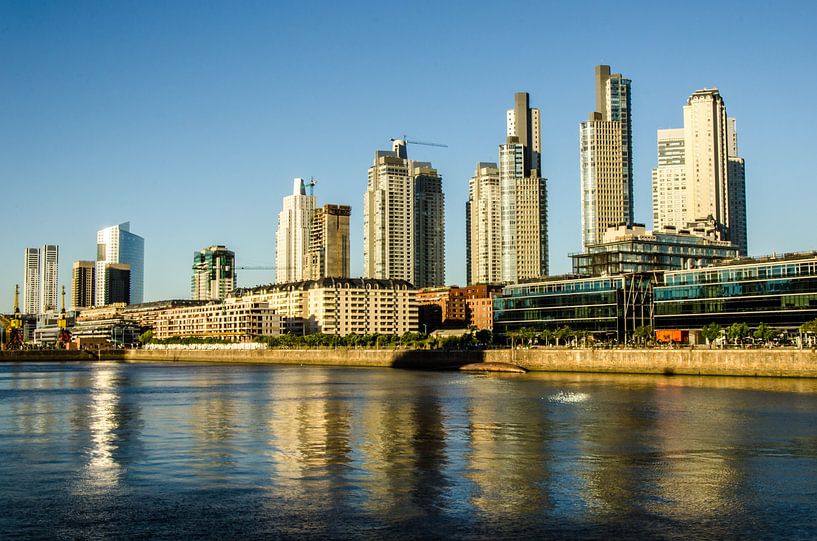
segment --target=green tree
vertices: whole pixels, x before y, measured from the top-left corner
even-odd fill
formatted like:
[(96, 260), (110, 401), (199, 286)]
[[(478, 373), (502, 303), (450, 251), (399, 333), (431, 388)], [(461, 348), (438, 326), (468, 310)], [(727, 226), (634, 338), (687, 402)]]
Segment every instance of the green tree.
[(574, 336), (574, 332), (569, 326), (565, 326), (556, 330), (554, 334), (556, 341), (556, 345), (559, 346), (562, 341), (566, 344), (568, 340)]
[(817, 334), (817, 319), (812, 320), (801, 325), (799, 329), (801, 333), (807, 334), (811, 333), (813, 334)]
[(545, 329), (539, 333), (539, 338), (545, 345), (549, 345), (554, 336), (554, 334), (552, 330), (548, 329)]
[(142, 344), (147, 344), (152, 342), (154, 338), (154, 331), (152, 330), (147, 330), (140, 335), (138, 339)]
[(646, 344), (652, 342), (654, 335), (652, 327), (649, 325), (644, 325), (637, 327), (634, 331), (634, 337), (637, 342), (642, 344)]
[(715, 323), (711, 323), (701, 328), (701, 334), (706, 341), (710, 349), (714, 341), (721, 336), (722, 329), (721, 325)]
[(739, 323), (734, 323), (727, 328), (727, 337), (735, 343), (736, 345), (740, 343), (743, 339), (749, 335), (750, 330), (747, 324), (743, 322)]
[(485, 346), (490, 345), (493, 340), (493, 336), (491, 331), (486, 329), (480, 329), (475, 334), (475, 338), (478, 344)]
[(766, 342), (771, 340), (777, 336), (778, 332), (774, 329), (770, 327), (765, 323), (761, 322), (752, 334), (754, 338)]

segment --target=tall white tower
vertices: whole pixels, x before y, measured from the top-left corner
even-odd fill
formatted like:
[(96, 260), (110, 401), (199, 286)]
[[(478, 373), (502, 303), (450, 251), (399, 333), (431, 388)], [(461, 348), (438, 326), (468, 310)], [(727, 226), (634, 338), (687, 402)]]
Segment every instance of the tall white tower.
[(468, 244), (467, 248), (468, 284), (497, 283), (502, 280), (501, 267), (501, 206), (499, 169), (495, 163), (479, 162), (476, 167), (474, 175), (469, 182), (469, 196), (467, 207)]
[(283, 198), (283, 209), (279, 214), (276, 235), (276, 283), (283, 283), (294, 282), (306, 279), (307, 271), (307, 253), (309, 246), (311, 225), (315, 208), (315, 197), (311, 194), (307, 195), (304, 179), (296, 177), (293, 182), (293, 194)]
[(588, 120), (580, 124), (580, 164), (582, 219), (582, 243), (584, 247), (601, 242), (604, 233), (609, 226), (624, 223), (633, 224), (633, 174), (632, 167), (631, 82), (620, 74), (610, 74), (610, 66), (600, 65), (595, 67), (596, 99), (596, 111), (590, 113)]
[(23, 304), (22, 302), (22, 309), (25, 314), (38, 314), (40, 307), (40, 251), (36, 248), (26, 248), (24, 254)]
[(653, 204), (654, 226), (659, 227), (670, 225), (680, 228), (712, 217), (723, 239), (728, 240), (738, 247), (740, 255), (746, 255), (748, 246), (747, 238), (745, 184), (745, 160), (738, 156), (736, 120), (727, 116), (724, 101), (717, 88), (698, 90), (691, 95), (683, 109), (684, 125), (682, 129), (658, 130), (658, 165), (653, 171)]
[(508, 283), (514, 283), (524, 279), (539, 278), (548, 275), (547, 180), (541, 176), (540, 157), (541, 153), (540, 138), (540, 111), (529, 107), (529, 94), (524, 92), (515, 93), (514, 108), (507, 112), (507, 140), (499, 148), (500, 227), (501, 245), (501, 280)]

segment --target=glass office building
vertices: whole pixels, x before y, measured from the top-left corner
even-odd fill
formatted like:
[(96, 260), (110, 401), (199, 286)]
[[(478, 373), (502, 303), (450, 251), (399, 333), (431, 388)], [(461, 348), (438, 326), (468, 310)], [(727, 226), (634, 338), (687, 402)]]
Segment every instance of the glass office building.
[(738, 255), (738, 248), (728, 242), (705, 236), (703, 230), (697, 235), (685, 230), (676, 231), (672, 228), (661, 231), (647, 231), (644, 226), (638, 224), (632, 227), (622, 226), (608, 229), (603, 242), (589, 245), (583, 253), (569, 255), (573, 261), (573, 273), (580, 276), (599, 276), (684, 269), (707, 266), (726, 259), (736, 259)]
[(682, 329), (697, 330), (710, 323), (717, 323), (725, 327), (737, 322), (746, 322), (751, 328), (762, 322), (777, 328), (794, 330), (804, 323), (817, 318), (817, 252), (748, 260), (740, 260), (699, 269), (665, 272), (663, 284), (654, 288), (655, 329)]
[(502, 335), (525, 328), (539, 332), (546, 329), (553, 330), (567, 326), (574, 330), (586, 331), (601, 339), (613, 339), (624, 341), (637, 327), (651, 324), (651, 286), (654, 276), (646, 273), (597, 278), (561, 278), (533, 283), (516, 284), (505, 287), (503, 294), (494, 299), (494, 332)]

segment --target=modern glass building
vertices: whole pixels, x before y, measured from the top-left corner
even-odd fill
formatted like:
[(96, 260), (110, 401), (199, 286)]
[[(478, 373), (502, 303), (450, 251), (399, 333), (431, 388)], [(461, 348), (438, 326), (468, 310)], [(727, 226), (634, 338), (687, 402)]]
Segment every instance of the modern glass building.
[(794, 330), (804, 323), (817, 318), (817, 252), (747, 260), (740, 260), (699, 269), (665, 272), (663, 285), (654, 287), (655, 329), (682, 329), (697, 330), (710, 323), (726, 326), (740, 321), (754, 327), (762, 322), (777, 328)]
[(143, 302), (144, 272), (144, 238), (130, 232), (130, 222), (119, 224), (105, 228), (97, 232), (97, 253), (95, 275), (95, 297), (97, 305), (105, 299), (107, 286), (105, 269), (108, 264), (115, 263), (126, 264), (130, 266), (130, 302), (136, 304)]
[(574, 330), (588, 331), (598, 338), (624, 341), (639, 326), (651, 324), (651, 286), (655, 276), (645, 273), (596, 278), (558, 278), (541, 282), (510, 285), (503, 290), (503, 294), (494, 299), (494, 332), (501, 335), (524, 328), (540, 331), (547, 329), (554, 330), (567, 326)]
[(235, 254), (222, 245), (212, 245), (194, 253), (192, 269), (191, 294), (193, 300), (222, 300), (236, 287)]
[(599, 276), (684, 269), (707, 266), (725, 259), (736, 259), (738, 255), (738, 248), (728, 242), (705, 236), (703, 230), (698, 235), (686, 230), (675, 231), (673, 227), (662, 231), (647, 231), (643, 225), (637, 224), (632, 227), (624, 225), (608, 229), (602, 242), (587, 246), (584, 253), (570, 255), (573, 261), (573, 273), (580, 276)]

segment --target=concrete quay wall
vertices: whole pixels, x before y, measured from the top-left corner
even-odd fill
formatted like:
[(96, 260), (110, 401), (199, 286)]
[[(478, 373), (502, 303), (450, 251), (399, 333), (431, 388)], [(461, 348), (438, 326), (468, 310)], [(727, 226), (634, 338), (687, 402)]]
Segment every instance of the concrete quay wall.
[[(529, 349), (451, 352), (422, 350), (324, 349), (204, 350), (136, 350), (101, 352), (98, 357), (103, 360), (114, 360), (158, 362), (206, 362), (251, 363), (373, 367), (391, 367), (411, 369), (454, 369), (470, 363), (509, 363), (532, 371), (733, 376), (803, 377), (817, 378), (817, 354), (816, 350), (766, 349), (734, 350), (684, 349), (613, 350), (596, 349), (537, 348)], [(0, 351), (0, 362), (85, 361), (98, 359), (97, 354), (73, 351)]]
[(480, 352), (450, 352), (423, 350), (327, 349), (271, 349), (249, 350), (191, 350), (169, 349), (165, 350), (126, 350), (124, 359), (129, 361), (250, 363), (375, 367), (389, 367), (419, 369), (447, 369), (482, 360)]
[(486, 361), (511, 363), (532, 371), (617, 373), (740, 376), (797, 377), (817, 378), (817, 354), (814, 350), (750, 349), (745, 350), (673, 349), (622, 350), (541, 348), (543, 349), (493, 350), (486, 352)]

